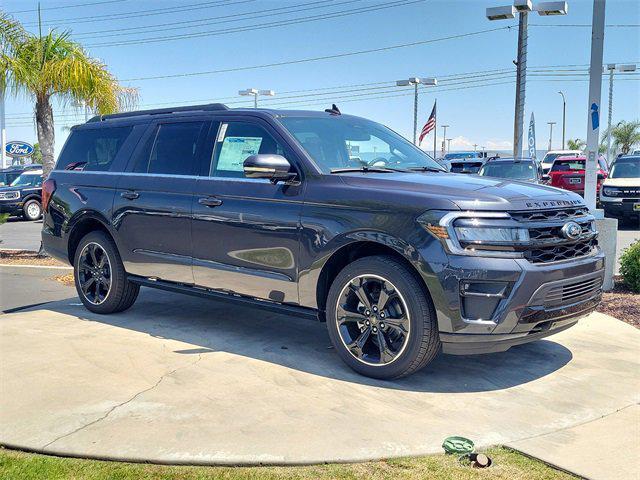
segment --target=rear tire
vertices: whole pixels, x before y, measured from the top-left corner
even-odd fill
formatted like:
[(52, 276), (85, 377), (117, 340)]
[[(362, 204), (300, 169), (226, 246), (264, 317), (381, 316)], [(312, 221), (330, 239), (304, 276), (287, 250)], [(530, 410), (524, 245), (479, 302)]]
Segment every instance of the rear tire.
[(94, 231), (84, 236), (77, 247), (74, 259), (74, 277), (76, 289), (81, 300), (85, 307), (94, 313), (105, 314), (114, 313), (126, 310), (134, 304), (139, 292), (139, 286), (128, 280), (122, 261), (114, 242), (106, 233), (99, 231)]
[(26, 220), (30, 221), (34, 221), (39, 219), (42, 215), (42, 208), (40, 202), (36, 199), (29, 199), (23, 206), (23, 216)]
[(392, 379), (407, 376), (421, 369), (433, 360), (441, 348), (434, 306), (430, 297), (415, 273), (402, 263), (389, 256), (372, 256), (359, 259), (346, 266), (335, 278), (328, 293), (326, 308), (327, 327), (332, 344), (343, 361), (356, 372), (366, 376), (381, 379)]

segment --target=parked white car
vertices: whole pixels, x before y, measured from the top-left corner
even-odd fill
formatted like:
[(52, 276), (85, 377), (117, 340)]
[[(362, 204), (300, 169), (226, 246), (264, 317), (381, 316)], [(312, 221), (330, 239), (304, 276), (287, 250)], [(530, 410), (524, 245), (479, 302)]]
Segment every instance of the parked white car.
[(544, 174), (547, 174), (551, 168), (555, 159), (561, 156), (581, 156), (583, 151), (577, 150), (549, 150), (545, 155), (541, 163), (542, 168)]
[(616, 159), (611, 168), (609, 177), (604, 181), (601, 189), (600, 200), (607, 216), (616, 217), (622, 220), (632, 221), (633, 220), (640, 221), (640, 155), (632, 155), (630, 156), (623, 156)]

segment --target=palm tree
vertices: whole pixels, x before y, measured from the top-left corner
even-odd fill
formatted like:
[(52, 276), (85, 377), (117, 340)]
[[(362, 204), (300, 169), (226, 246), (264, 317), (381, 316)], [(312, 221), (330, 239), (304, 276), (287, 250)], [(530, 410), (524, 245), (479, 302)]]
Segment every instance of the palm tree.
[(0, 92), (8, 90), (14, 95), (25, 93), (35, 99), (35, 117), (38, 140), (42, 153), (43, 168), (45, 176), (51, 171), (54, 165), (54, 122), (51, 98), (55, 96), (66, 102), (70, 101), (84, 104), (90, 109), (99, 114), (109, 114), (134, 104), (137, 98), (137, 90), (120, 86), (115, 78), (102, 62), (89, 56), (80, 45), (70, 39), (70, 33), (53, 31), (44, 36), (36, 36), (24, 30), (19, 24), (3, 12), (0, 16), (0, 27), (3, 31), (0, 41), (7, 40), (7, 45), (0, 53)]
[(632, 147), (637, 144), (640, 144), (640, 121), (622, 121), (613, 127), (612, 126), (611, 134), (613, 141), (613, 145), (614, 151), (620, 150), (622, 154), (628, 154)]
[(582, 150), (585, 146), (585, 142), (582, 140), (578, 138), (574, 139), (569, 139), (567, 143), (569, 151), (570, 150)]

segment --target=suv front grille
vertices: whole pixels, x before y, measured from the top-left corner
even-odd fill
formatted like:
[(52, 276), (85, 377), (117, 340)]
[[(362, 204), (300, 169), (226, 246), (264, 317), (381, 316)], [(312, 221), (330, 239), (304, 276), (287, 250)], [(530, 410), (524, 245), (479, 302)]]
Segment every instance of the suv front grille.
[(586, 207), (573, 207), (559, 210), (545, 210), (521, 212), (511, 212), (511, 217), (519, 221), (527, 222), (542, 221), (567, 220), (577, 220), (581, 217), (585, 217), (590, 213)]
[(8, 200), (17, 199), (20, 197), (20, 193), (16, 191), (13, 191), (9, 192), (0, 192), (0, 200)]
[(559, 245), (539, 247), (540, 248), (533, 247), (525, 252), (525, 257), (532, 263), (546, 263), (567, 260), (589, 255), (597, 245), (596, 238), (578, 241), (573, 243)]

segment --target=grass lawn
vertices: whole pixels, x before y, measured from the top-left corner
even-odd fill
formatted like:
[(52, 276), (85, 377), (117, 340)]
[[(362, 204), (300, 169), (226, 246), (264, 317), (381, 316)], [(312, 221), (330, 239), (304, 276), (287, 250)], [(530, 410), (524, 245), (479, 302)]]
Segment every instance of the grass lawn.
[(214, 479), (242, 480), (253, 479), (294, 479), (298, 480), (335, 479), (425, 479), (434, 480), (449, 479), (454, 480), (493, 479), (516, 480), (565, 480), (577, 478), (565, 473), (555, 470), (540, 462), (503, 448), (494, 448), (485, 452), (493, 459), (493, 466), (482, 470), (460, 465), (455, 456), (440, 455), (353, 464), (341, 464), (293, 467), (204, 467), (170, 466), (110, 462), (54, 457), (0, 449), (0, 476), (3, 480), (56, 479), (124, 480), (133, 479), (152, 479), (156, 480), (173, 479), (187, 480)]

